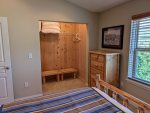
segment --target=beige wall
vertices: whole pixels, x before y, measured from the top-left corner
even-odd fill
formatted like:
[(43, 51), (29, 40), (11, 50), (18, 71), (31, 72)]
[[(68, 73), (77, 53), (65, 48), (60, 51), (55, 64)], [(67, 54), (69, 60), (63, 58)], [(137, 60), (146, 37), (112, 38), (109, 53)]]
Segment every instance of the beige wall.
[[(49, 20), (56, 21), (75, 22), (88, 23), (89, 31), (89, 46), (90, 50), (98, 48), (97, 47), (98, 27), (97, 22), (98, 24), (98, 14), (91, 13), (87, 11), (75, 6), (68, 3), (63, 0), (0, 0), (0, 16), (4, 16), (8, 17), (9, 31), (10, 40), (11, 52), (12, 66), (13, 76), (14, 88), (15, 98), (19, 98), (23, 97), (30, 96), (42, 93), (41, 82), (41, 75), (40, 50), (40, 46), (38, 30), (38, 20)], [(28, 55), (29, 51), (33, 53), (33, 59), (31, 60), (28, 59)], [(28, 88), (24, 88), (24, 84), (25, 80), (29, 82), (29, 86)]]
[(101, 46), (102, 32), (101, 32), (103, 27), (107, 27), (119, 25), (125, 25), (124, 35), (123, 44), (123, 49), (121, 50), (113, 50), (121, 53), (121, 80), (122, 88), (133, 95), (141, 99), (142, 99), (147, 102), (150, 103), (150, 88), (147, 87), (143, 88), (143, 86), (135, 84), (132, 83), (134, 82), (130, 82), (126, 80), (127, 76), (127, 72), (128, 58), (129, 44), (130, 28), (131, 16), (137, 14), (150, 11), (150, 0), (131, 0), (131, 1), (125, 4), (100, 13), (99, 20), (99, 48), (101, 48)]

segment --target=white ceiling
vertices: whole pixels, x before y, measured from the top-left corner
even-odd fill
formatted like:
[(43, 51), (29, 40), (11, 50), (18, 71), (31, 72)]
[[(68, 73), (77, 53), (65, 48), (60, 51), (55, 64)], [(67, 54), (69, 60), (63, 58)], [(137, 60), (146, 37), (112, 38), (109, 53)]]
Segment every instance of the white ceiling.
[(111, 8), (124, 3), (128, 1), (131, 1), (129, 0), (66, 0), (68, 1), (83, 8), (88, 10), (92, 12), (100, 12)]

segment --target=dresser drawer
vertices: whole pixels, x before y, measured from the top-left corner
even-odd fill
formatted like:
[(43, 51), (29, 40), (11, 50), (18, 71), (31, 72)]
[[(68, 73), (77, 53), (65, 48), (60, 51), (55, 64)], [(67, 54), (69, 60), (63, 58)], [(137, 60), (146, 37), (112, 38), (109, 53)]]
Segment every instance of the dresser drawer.
[(96, 82), (94, 78), (92, 78), (91, 77), (90, 82), (91, 87), (95, 87), (96, 86)]
[(101, 71), (104, 71), (104, 63), (97, 62), (95, 61), (91, 61), (90, 67), (94, 68)]
[(91, 61), (102, 62), (104, 62), (105, 59), (103, 55), (97, 54), (91, 54)]
[(90, 73), (93, 74), (100, 74), (102, 71), (94, 68), (92, 67), (90, 67)]
[(96, 75), (95, 74), (91, 74), (91, 80), (92, 78), (95, 82), (96, 80)]
[(91, 77), (96, 79), (96, 74), (100, 74), (100, 77), (103, 81), (104, 79), (104, 72), (93, 68), (91, 66), (90, 71), (90, 75)]

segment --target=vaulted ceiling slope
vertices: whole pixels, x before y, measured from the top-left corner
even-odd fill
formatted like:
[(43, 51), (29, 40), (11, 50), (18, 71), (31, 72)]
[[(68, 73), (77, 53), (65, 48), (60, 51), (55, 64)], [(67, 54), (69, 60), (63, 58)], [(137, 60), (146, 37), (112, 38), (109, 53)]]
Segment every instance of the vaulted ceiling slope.
[(66, 0), (78, 6), (88, 10), (92, 12), (102, 12), (103, 11), (111, 8), (124, 3), (129, 1), (131, 0)]

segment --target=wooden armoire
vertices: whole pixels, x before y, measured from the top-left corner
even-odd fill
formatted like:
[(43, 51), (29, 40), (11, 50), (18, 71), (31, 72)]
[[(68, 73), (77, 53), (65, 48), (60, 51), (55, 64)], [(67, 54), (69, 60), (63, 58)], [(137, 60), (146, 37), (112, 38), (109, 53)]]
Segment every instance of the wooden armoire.
[(89, 60), (90, 66), (89, 83), (91, 87), (92, 85), (92, 87), (96, 85), (96, 74), (100, 74), (100, 78), (105, 81), (117, 87), (119, 87), (119, 70), (120, 54), (118, 53), (111, 52), (107, 51), (102, 50), (98, 51), (91, 51), (89, 52), (90, 58)]

